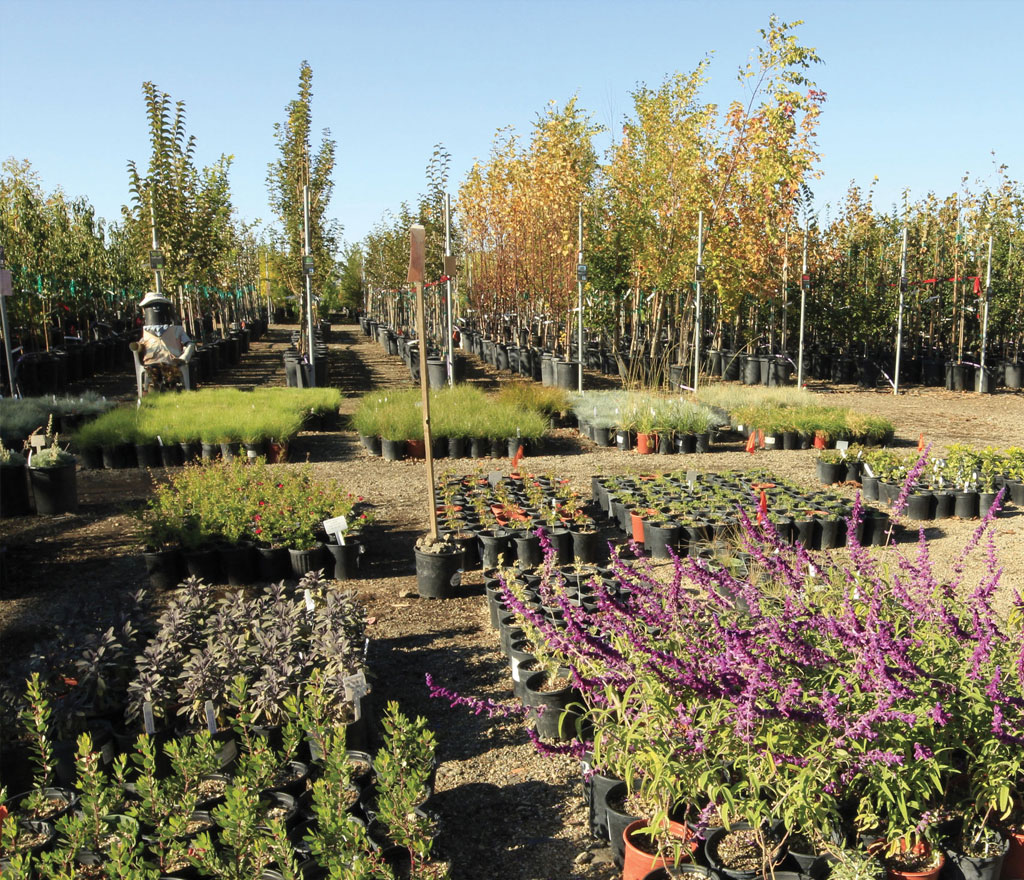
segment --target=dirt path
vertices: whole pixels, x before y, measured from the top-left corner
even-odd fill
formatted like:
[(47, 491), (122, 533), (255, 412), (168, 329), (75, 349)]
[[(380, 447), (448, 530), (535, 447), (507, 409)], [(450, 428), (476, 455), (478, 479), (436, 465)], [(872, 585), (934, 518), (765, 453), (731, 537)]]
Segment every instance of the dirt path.
[[(301, 434), (292, 445), (293, 461), (309, 460), (317, 471), (336, 478), (377, 505), (377, 522), (362, 577), (348, 584), (357, 589), (372, 619), (370, 659), (380, 700), (397, 699), (407, 711), (426, 715), (438, 736), (441, 757), (435, 806), (444, 820), (440, 843), (455, 861), (455, 878), (500, 877), (510, 880), (553, 878), (608, 880), (617, 875), (606, 850), (589, 839), (579, 786), (578, 765), (568, 758), (539, 758), (517, 724), (453, 709), (428, 698), (423, 676), (428, 672), (451, 689), (500, 700), (511, 696), (510, 680), (488, 620), (479, 575), (467, 576), (466, 596), (446, 602), (416, 600), (412, 545), (427, 525), (423, 463), (386, 461), (366, 455), (352, 431)], [(149, 493), (149, 476), (142, 471), (79, 471), (81, 510), (75, 515), (0, 521), (0, 541), (7, 546), (8, 585), (0, 596), (0, 639), (8, 682), (26, 669), (22, 661), (34, 650), (51, 655), (112, 620), (126, 593), (144, 585), (144, 571), (132, 538), (131, 512)], [(1002, 445), (1024, 441), (1024, 395), (999, 394), (993, 397), (913, 391), (896, 399), (881, 393), (841, 389), (828, 394), (829, 401), (890, 416), (904, 444), (915, 444), (921, 432), (943, 445), (955, 441)], [(571, 431), (558, 431), (548, 445), (560, 454), (530, 458), (525, 465), (534, 472), (557, 472), (588, 493), (591, 473), (680, 469), (715, 470), (760, 466), (812, 486), (814, 451), (746, 454), (738, 443), (685, 459), (598, 450)], [(331, 381), (344, 392), (342, 411), (349, 414), (363, 391), (412, 386), (407, 368), (350, 325), (331, 330)], [(218, 384), (284, 384), (281, 351), (289, 344), (291, 327), (273, 327), (234, 370), (218, 377)], [(1017, 512), (999, 521), (996, 536), (1006, 570), (1004, 583), (1024, 589), (1024, 516)], [(946, 520), (928, 530), (932, 553), (945, 571), (975, 526)], [(438, 471), (505, 470), (508, 461), (440, 461)], [(502, 380), (493, 369), (471, 358), (469, 379), (488, 389)], [(133, 397), (135, 381), (128, 375), (108, 396)]]

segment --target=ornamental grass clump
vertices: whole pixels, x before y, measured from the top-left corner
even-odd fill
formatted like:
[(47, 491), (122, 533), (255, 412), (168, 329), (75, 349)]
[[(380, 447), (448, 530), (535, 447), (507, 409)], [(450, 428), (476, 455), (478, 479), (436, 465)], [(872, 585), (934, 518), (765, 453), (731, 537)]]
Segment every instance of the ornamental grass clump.
[(123, 442), (146, 443), (160, 441), (167, 443), (201, 440), (208, 443), (272, 441), (285, 444), (299, 432), (307, 415), (337, 412), (341, 393), (336, 389), (287, 389), (273, 388), (244, 391), (234, 388), (202, 389), (185, 394), (154, 394), (146, 396), (141, 403), (123, 406), (106, 413), (82, 428), (74, 436), (79, 448)]
[[(594, 590), (599, 612), (592, 615), (566, 598), (550, 568), (538, 590), (562, 612), (558, 628), (506, 590), (505, 600), (568, 671), (587, 708), (586, 719), (593, 731), (587, 740), (543, 749), (574, 753), (589, 749), (600, 772), (622, 778), (649, 809), (651, 826), (662, 827), (669, 814), (688, 816), (700, 826), (745, 822), (762, 830), (781, 820), (787, 833), (811, 840), (869, 834), (891, 855), (927, 842), (926, 813), (952, 807), (988, 827), (1024, 819), (1016, 795), (1024, 775), (1024, 600), (1013, 590), (1008, 612), (998, 612), (999, 567), (990, 525), (999, 501), (982, 521), (944, 581), (934, 571), (923, 532), (914, 554), (890, 547), (879, 557), (856, 540), (863, 509), (858, 499), (847, 522), (847, 548), (823, 555), (780, 540), (769, 517), (757, 517), (754, 494), (739, 515), (751, 578), (699, 557), (675, 558), (668, 575), (647, 561), (614, 559), (615, 587)], [(981, 548), (986, 558), (978, 583), (965, 582), (966, 559)], [(924, 456), (912, 467), (893, 515), (899, 516), (910, 488), (927, 464)], [(766, 836), (761, 842), (767, 869), (772, 846)]]

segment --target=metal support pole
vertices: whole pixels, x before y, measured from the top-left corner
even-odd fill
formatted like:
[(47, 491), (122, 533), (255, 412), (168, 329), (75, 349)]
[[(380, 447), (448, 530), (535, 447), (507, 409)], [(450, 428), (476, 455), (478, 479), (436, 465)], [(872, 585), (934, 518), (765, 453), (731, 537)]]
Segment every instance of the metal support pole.
[[(308, 355), (310, 367), (310, 387), (316, 387), (313, 319), (311, 281), (311, 275), (304, 270), (306, 294), (308, 348)], [(303, 189), (304, 231), (304, 255), (311, 255), (309, 220), (309, 188), (306, 184)]]
[(807, 270), (807, 231), (805, 227), (803, 238), (802, 266), (801, 277), (801, 296), (798, 349), (797, 382), (798, 388), (803, 388), (804, 339), (805, 333), (805, 317), (806, 295), (809, 284), (809, 278)]
[(694, 354), (693, 377), (693, 391), (697, 391), (699, 384), (700, 358), (701, 316), (701, 294), (703, 270), (702, 258), (703, 254), (703, 212), (701, 211), (698, 216), (697, 266), (695, 275), (696, 287), (694, 326)]
[[(454, 385), (454, 362), (451, 291), (451, 281), (447, 271), (449, 261), (446, 259), (445, 273), (446, 279), (447, 348), (447, 370), (449, 387)], [(450, 222), (450, 194), (445, 193), (445, 258), (451, 257)]]
[(898, 319), (896, 345), (896, 354), (894, 374), (894, 396), (898, 395), (899, 389), (901, 358), (904, 299), (907, 288), (906, 266), (907, 250), (907, 231), (905, 227), (902, 237), (900, 268), (898, 314)]
[[(578, 304), (577, 308), (578, 316), (578, 393), (583, 391), (584, 332), (583, 325), (583, 279), (578, 277)], [(583, 232), (582, 203), (580, 203), (578, 215), (578, 256), (577, 265), (581, 265), (583, 261)]]

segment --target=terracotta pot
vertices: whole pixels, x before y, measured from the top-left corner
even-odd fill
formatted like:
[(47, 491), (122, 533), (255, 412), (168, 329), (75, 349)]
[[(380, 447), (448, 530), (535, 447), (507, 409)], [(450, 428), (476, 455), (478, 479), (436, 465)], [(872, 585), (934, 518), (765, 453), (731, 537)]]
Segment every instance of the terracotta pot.
[[(903, 871), (895, 869), (887, 863), (886, 868), (887, 880), (938, 880), (947, 860), (945, 854), (939, 852), (937, 861), (933, 867), (923, 871)], [(932, 852), (932, 848), (926, 843), (918, 843), (914, 849), (915, 853)]]
[[(623, 880), (642, 880), (651, 871), (657, 868), (675, 865), (675, 860), (669, 855), (655, 855), (637, 847), (631, 838), (632, 834), (648, 824), (646, 820), (639, 820), (628, 824), (623, 833), (624, 849)], [(684, 854), (680, 861), (689, 861), (690, 855), (696, 848), (696, 842), (689, 840), (689, 831), (685, 825), (675, 822), (669, 822), (669, 834), (674, 837), (678, 837), (684, 841)]]
[(1009, 848), (1004, 860), (1000, 876), (1001, 880), (1015, 880), (1015, 878), (1024, 878), (1024, 833), (1009, 833)]
[(636, 448), (638, 453), (644, 455), (653, 453), (657, 445), (657, 435), (654, 433), (644, 433), (638, 432)]

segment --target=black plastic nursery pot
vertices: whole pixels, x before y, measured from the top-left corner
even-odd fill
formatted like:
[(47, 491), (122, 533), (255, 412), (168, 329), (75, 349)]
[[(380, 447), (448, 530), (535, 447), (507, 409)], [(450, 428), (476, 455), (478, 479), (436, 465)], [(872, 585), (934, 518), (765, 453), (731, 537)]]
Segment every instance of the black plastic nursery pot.
[(184, 578), (184, 566), (181, 551), (176, 548), (158, 551), (147, 551), (142, 554), (144, 563), (151, 586), (159, 590), (175, 588)]
[(220, 566), (228, 584), (235, 587), (248, 585), (255, 581), (257, 569), (254, 547), (251, 543), (240, 543), (232, 545), (225, 545), (218, 548)]
[(183, 552), (184, 563), (188, 575), (201, 579), (209, 584), (220, 584), (222, 575), (218, 550), (214, 548), (208, 549), (199, 549), (187, 550)]
[(27, 515), (31, 512), (29, 500), (29, 480), (26, 466), (22, 465), (0, 465), (0, 517), (10, 517)]
[(525, 698), (524, 702), (528, 709), (528, 717), (535, 722), (537, 734), (541, 739), (549, 741), (565, 741), (573, 738), (576, 732), (576, 722), (579, 716), (575, 709), (580, 703), (580, 693), (568, 683), (555, 689), (549, 689), (549, 672), (539, 671), (529, 676), (524, 683)]
[(53, 467), (28, 467), (29, 479), (35, 503), (36, 513), (40, 515), (54, 515), (77, 512), (78, 505), (76, 467), (74, 463)]
[(331, 542), (325, 544), (326, 551), (330, 558), (327, 567), (328, 573), (336, 580), (342, 581), (356, 578), (358, 574), (359, 563), (362, 550), (362, 545), (358, 542), (350, 540), (344, 544), (339, 544)]
[(300, 579), (308, 573), (327, 568), (323, 544), (312, 548), (304, 549), (288, 548), (292, 577)]
[(273, 547), (256, 547), (257, 559), (257, 573), (260, 581), (269, 582), (276, 582), (291, 577), (291, 567), (287, 548)]
[(452, 598), (456, 595), (461, 584), (462, 564), (462, 554), (459, 548), (454, 547), (442, 552), (428, 553), (415, 548), (415, 556), (418, 594), (421, 598), (440, 599)]

